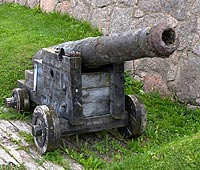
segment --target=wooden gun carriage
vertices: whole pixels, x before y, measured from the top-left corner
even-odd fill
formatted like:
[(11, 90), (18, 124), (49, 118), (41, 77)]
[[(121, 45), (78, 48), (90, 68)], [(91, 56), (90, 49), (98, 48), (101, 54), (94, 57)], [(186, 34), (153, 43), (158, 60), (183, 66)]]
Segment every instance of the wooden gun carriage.
[(12, 97), (6, 99), (5, 104), (9, 107), (13, 107), (19, 112), (25, 112), (30, 111), (30, 106), (32, 102), (37, 105), (33, 111), (32, 126), (32, 133), (38, 151), (42, 154), (54, 149), (58, 146), (61, 137), (71, 135), (97, 131), (114, 128), (119, 128), (120, 132), (127, 137), (137, 137), (143, 133), (146, 125), (146, 114), (144, 105), (137, 95), (124, 95), (124, 61), (132, 60), (147, 57), (167, 57), (175, 51), (179, 44), (177, 36), (174, 30), (165, 24), (160, 24), (151, 28), (142, 29), (135, 32), (130, 31), (120, 35), (95, 37), (61, 44), (49, 48), (45, 48), (36, 53), (33, 59), (34, 69), (25, 71), (25, 80), (18, 80), (17, 87), (13, 91)]

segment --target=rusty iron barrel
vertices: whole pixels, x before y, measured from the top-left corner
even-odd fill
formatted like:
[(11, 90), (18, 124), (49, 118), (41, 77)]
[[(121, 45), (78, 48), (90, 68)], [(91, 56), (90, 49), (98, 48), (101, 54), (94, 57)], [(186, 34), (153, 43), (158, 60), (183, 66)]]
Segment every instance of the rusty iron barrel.
[(179, 44), (179, 40), (177, 35), (174, 29), (170, 28), (167, 24), (162, 23), (150, 28), (149, 27), (139, 30), (126, 32), (122, 34), (116, 35), (93, 37), (88, 38), (80, 40), (67, 42), (66, 42), (53, 47), (59, 49), (63, 48), (65, 53), (69, 53), (73, 51), (81, 53), (82, 61), (83, 65), (91, 68), (95, 68), (104, 65), (114, 63), (121, 63), (125, 61), (133, 60), (145, 57), (157, 57), (166, 58), (171, 54), (177, 49)]

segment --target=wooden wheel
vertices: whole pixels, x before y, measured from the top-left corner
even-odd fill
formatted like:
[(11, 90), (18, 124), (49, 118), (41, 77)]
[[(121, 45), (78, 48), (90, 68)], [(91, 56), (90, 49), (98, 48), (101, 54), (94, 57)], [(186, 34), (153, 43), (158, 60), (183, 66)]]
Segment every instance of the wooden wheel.
[(32, 133), (36, 147), (40, 154), (44, 154), (49, 151), (51, 151), (57, 148), (59, 144), (60, 138), (60, 128), (59, 119), (55, 113), (55, 111), (54, 110), (49, 108), (45, 105), (41, 105), (36, 107), (33, 113), (32, 126)]
[(11, 107), (15, 108), (17, 112), (21, 113), (22, 112), (29, 112), (30, 110), (30, 102), (29, 95), (27, 90), (22, 88), (16, 88), (14, 89), (13, 89), (12, 93), (12, 97), (10, 98), (6, 98), (5, 104), (7, 107)]
[(126, 95), (125, 98), (125, 109), (128, 113), (128, 118), (129, 124), (127, 127), (123, 127), (119, 128), (118, 129), (121, 135), (125, 137), (125, 138), (129, 138), (133, 137), (134, 138), (138, 137), (144, 132), (146, 125), (146, 112), (145, 107), (143, 103), (140, 98), (136, 95)]

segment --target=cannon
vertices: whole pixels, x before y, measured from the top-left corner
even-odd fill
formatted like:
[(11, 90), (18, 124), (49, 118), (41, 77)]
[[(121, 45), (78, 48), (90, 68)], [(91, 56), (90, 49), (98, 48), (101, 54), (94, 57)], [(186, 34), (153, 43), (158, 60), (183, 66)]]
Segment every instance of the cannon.
[(43, 154), (58, 147), (61, 138), (66, 136), (111, 129), (112, 128), (118, 128), (119, 132), (126, 137), (138, 137), (143, 133), (146, 126), (146, 113), (144, 104), (137, 95), (125, 95), (124, 88), (124, 62), (145, 57), (167, 57), (177, 49), (179, 41), (175, 31), (166, 24), (159, 24), (153, 27), (138, 30), (134, 32), (130, 31), (119, 35), (92, 37), (81, 40), (67, 42), (38, 51), (33, 58), (33, 70), (25, 70), (25, 80), (17, 80), (17, 87), (13, 90), (11, 98), (6, 98), (5, 103), (6, 106), (15, 108), (19, 112), (26, 112), (30, 111), (32, 103), (36, 105), (33, 111), (32, 120), (32, 134), (38, 151)]

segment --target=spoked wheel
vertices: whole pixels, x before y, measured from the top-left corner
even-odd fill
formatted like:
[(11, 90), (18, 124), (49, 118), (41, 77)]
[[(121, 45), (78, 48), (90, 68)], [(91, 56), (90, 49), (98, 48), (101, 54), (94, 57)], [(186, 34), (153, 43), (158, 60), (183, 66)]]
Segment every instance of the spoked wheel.
[(41, 105), (36, 107), (33, 113), (32, 124), (32, 133), (36, 147), (40, 154), (44, 154), (49, 151), (51, 151), (57, 148), (59, 144), (60, 138), (60, 128), (59, 119), (53, 109), (49, 108), (45, 105)]
[(29, 95), (27, 90), (22, 88), (17, 88), (13, 89), (12, 93), (12, 97), (10, 98), (6, 98), (5, 104), (7, 107), (11, 107), (15, 108), (18, 113), (21, 112), (29, 112), (30, 110), (30, 102)]
[(121, 135), (125, 137), (126, 138), (134, 138), (138, 137), (144, 132), (146, 125), (146, 112), (145, 107), (143, 103), (140, 98), (136, 95), (126, 95), (125, 98), (125, 109), (128, 113), (128, 118), (129, 124), (127, 127), (123, 127), (119, 128), (118, 129)]

